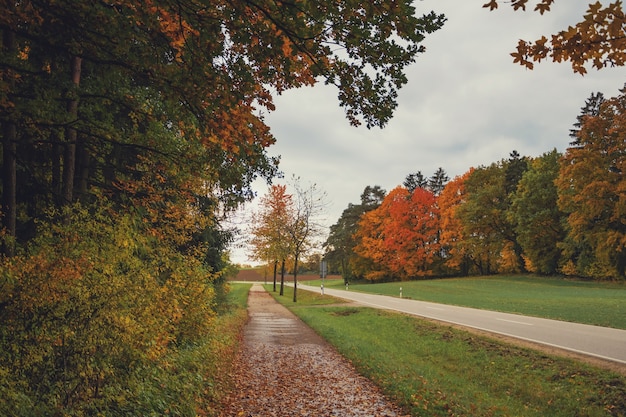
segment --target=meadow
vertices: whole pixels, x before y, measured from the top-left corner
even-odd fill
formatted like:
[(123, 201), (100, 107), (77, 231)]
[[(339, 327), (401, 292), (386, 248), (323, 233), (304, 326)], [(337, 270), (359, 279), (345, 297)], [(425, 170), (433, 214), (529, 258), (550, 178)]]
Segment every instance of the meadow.
[[(419, 300), (519, 314), (622, 329), (626, 329), (626, 282), (606, 282), (571, 280), (556, 278), (521, 275), (506, 276), (453, 278), (383, 283), (356, 283), (349, 286), (350, 291), (358, 291), (399, 297), (402, 287), (402, 297)], [(325, 280), (326, 288), (345, 288), (343, 280)], [(308, 285), (320, 286), (321, 280), (307, 282)]]
[[(292, 288), (287, 287), (283, 297), (272, 294), (335, 347), (364, 375), (379, 385), (385, 393), (414, 416), (618, 416), (626, 416), (626, 377), (576, 360), (555, 356), (421, 319), (387, 311), (341, 304), (340, 300), (308, 291), (299, 291), (297, 304), (291, 301)], [(379, 284), (365, 287), (387, 288), (394, 284)]]

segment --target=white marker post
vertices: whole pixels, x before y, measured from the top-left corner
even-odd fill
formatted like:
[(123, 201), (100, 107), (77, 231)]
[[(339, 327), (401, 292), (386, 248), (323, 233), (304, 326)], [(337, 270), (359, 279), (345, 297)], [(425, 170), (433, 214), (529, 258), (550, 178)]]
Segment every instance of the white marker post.
[(322, 280), (321, 289), (321, 295), (324, 295), (324, 284), (325, 278), (327, 274), (327, 262), (324, 260), (322, 260), (320, 266), (320, 275)]

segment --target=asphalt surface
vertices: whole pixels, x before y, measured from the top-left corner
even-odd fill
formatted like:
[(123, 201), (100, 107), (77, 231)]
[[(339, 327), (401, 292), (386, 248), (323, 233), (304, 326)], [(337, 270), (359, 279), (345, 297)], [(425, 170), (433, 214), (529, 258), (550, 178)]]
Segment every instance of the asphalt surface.
[[(325, 294), (353, 301), (372, 307), (396, 311), (437, 320), (499, 334), (549, 346), (626, 365), (626, 330), (622, 330), (554, 320), (441, 304), (359, 292), (324, 288)], [(298, 283), (298, 289), (320, 292), (321, 288)]]

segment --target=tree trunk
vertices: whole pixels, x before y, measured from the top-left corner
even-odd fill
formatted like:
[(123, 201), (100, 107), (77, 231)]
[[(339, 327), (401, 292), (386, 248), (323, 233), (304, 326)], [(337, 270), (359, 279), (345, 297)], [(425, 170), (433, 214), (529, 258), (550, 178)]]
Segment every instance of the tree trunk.
[(78, 94), (77, 89), (80, 83), (82, 59), (74, 55), (71, 59), (71, 80), (77, 90), (71, 92), (71, 96), (67, 103), (68, 123), (65, 132), (66, 140), (63, 173), (63, 201), (65, 205), (72, 204), (74, 197), (74, 181), (76, 169), (76, 151), (77, 131), (72, 125), (77, 120), (78, 114)]
[[(3, 150), (2, 215), (2, 222), (8, 234), (9, 239), (4, 241), (2, 250), (5, 255), (12, 257), (15, 253), (16, 223), (17, 214), (16, 193), (17, 176), (16, 175), (16, 157), (17, 145), (16, 147), (17, 136), (15, 123), (10, 120), (5, 120), (2, 127), (3, 139)], [(15, 35), (12, 31), (5, 29), (3, 33), (3, 48), (8, 55), (15, 52)], [(7, 119), (11, 116), (6, 115)]]
[(280, 290), (279, 295), (284, 295), (284, 284), (285, 266), (285, 261), (283, 258), (281, 266), (281, 275)]
[(51, 174), (52, 178), (52, 190), (54, 202), (57, 206), (62, 206), (62, 168), (63, 150), (63, 146), (59, 143), (53, 145), (52, 166), (52, 170)]
[(297, 302), (297, 281), (298, 261), (298, 254), (296, 251), (296, 255), (294, 261), (294, 279), (293, 298), (293, 303)]
[(88, 188), (89, 169), (90, 161), (90, 155), (83, 137), (80, 138), (76, 138), (78, 139), (77, 146), (76, 165), (78, 169), (77, 177), (78, 181), (77, 188), (77, 193), (76, 198), (82, 201), (87, 194)]
[(274, 262), (273, 275), (273, 292), (276, 292), (277, 282), (277, 272), (278, 260), (275, 260)]

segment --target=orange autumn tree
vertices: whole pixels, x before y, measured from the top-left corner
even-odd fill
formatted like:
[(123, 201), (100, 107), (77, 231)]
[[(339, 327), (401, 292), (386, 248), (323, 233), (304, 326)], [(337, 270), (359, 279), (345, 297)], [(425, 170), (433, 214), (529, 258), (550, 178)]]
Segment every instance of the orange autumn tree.
[(379, 269), (368, 274), (366, 278), (373, 280), (396, 277), (402, 279), (407, 279), (431, 275), (434, 261), (440, 254), (440, 245), (438, 241), (439, 221), (439, 215), (434, 194), (430, 191), (423, 188), (416, 188), (411, 194), (405, 187), (397, 187), (388, 194), (379, 208), (365, 214), (360, 222), (358, 231), (359, 243), (355, 249), (356, 253), (371, 260)]
[[(533, 42), (519, 40), (516, 52), (511, 53), (515, 62), (529, 69), (534, 69), (534, 62), (540, 62), (549, 58), (554, 62), (570, 61), (573, 71), (584, 75), (587, 71), (585, 65), (590, 63), (594, 68), (599, 69), (606, 67), (623, 66), (626, 62), (626, 20), (622, 1), (618, 0), (605, 5), (598, 1), (589, 4), (588, 9), (581, 21), (548, 37), (544, 36)], [(536, 0), (534, 10), (542, 14), (550, 10), (555, 0)], [(516, 10), (526, 10), (527, 0), (511, 0), (510, 5)], [(492, 10), (497, 9), (500, 2), (496, 0), (491, 0), (483, 6)]]
[(445, 254), (445, 265), (452, 271), (458, 272), (464, 275), (469, 274), (471, 263), (468, 253), (461, 243), (464, 239), (463, 230), (463, 225), (457, 214), (457, 208), (466, 201), (465, 183), (472, 173), (474, 169), (472, 168), (460, 176), (455, 177), (452, 181), (448, 182), (438, 198), (438, 204), (440, 212), (440, 224), (441, 228), (440, 241), (442, 250)]

